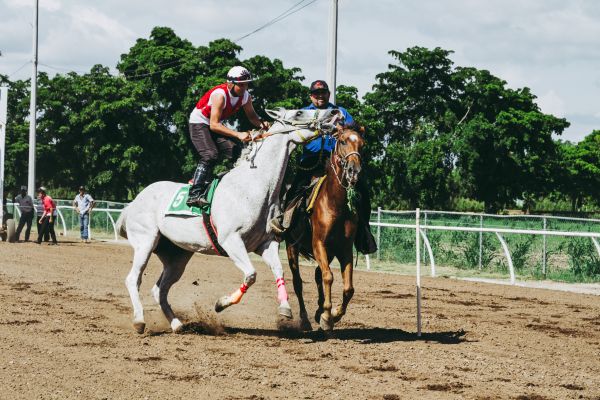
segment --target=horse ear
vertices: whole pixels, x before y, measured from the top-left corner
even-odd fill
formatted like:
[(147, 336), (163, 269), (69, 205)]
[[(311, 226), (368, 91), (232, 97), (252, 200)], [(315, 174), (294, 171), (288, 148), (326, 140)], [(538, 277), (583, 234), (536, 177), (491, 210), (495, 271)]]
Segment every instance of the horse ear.
[(358, 129), (358, 132), (362, 135), (360, 136), (364, 136), (365, 132), (365, 127), (362, 125), (360, 125)]
[(333, 135), (336, 139), (337, 138), (342, 134), (344, 129), (343, 125), (339, 124), (336, 125), (336, 129), (333, 133)]

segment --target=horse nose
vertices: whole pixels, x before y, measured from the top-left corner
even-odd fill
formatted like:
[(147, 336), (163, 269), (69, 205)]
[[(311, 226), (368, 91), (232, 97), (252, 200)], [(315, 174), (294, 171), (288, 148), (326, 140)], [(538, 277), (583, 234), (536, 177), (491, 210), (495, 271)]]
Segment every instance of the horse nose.
[(352, 162), (349, 164), (348, 173), (348, 177), (349, 181), (351, 184), (355, 184), (358, 180), (359, 174), (361, 170), (361, 165), (356, 163)]

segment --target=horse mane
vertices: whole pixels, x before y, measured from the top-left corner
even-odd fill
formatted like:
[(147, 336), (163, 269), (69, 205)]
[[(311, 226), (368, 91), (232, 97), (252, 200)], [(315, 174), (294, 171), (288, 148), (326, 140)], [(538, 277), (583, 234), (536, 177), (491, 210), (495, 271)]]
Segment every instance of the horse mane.
[(247, 162), (247, 158), (250, 154), (252, 150), (252, 146), (248, 144), (244, 144), (242, 148), (241, 152), (233, 167), (234, 168), (235, 168), (243, 164), (243, 163)]

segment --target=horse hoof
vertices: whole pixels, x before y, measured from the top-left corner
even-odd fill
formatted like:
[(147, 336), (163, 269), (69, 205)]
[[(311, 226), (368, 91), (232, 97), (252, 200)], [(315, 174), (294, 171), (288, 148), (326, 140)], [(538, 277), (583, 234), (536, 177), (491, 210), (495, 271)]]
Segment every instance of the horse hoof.
[(229, 299), (229, 296), (224, 296), (217, 300), (217, 301), (215, 305), (215, 312), (219, 313), (231, 305), (231, 303)]
[(173, 333), (178, 333), (182, 331), (183, 325), (181, 321), (179, 319), (175, 318), (171, 321), (171, 326)]
[(278, 307), (279, 316), (280, 315), (289, 319), (292, 319), (292, 311), (289, 305), (290, 304), (283, 304)]
[(315, 313), (315, 321), (316, 323), (320, 323), (322, 312), (322, 310), (317, 310)]
[(333, 312), (332, 313), (332, 318), (334, 323), (336, 323), (340, 321), (344, 315), (345, 313), (342, 312), (338, 309), (337, 309)]
[(302, 318), (300, 322), (299, 327), (301, 331), (308, 332), (313, 330), (312, 326), (308, 318)]
[(331, 332), (333, 329), (334, 325), (333, 321), (327, 318), (325, 318), (322, 314), (321, 316), (319, 324), (319, 325), (322, 330), (326, 332)]
[(145, 330), (145, 322), (136, 322), (134, 323), (133, 324), (134, 330), (139, 334), (143, 334)]

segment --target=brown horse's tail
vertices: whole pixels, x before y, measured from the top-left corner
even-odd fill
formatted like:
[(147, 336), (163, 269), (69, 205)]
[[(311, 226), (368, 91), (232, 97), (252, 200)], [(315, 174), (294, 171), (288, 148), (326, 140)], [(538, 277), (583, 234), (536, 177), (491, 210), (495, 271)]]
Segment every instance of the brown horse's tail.
[(128, 210), (128, 206), (122, 210), (120, 215), (116, 223), (116, 228), (120, 236), (127, 239), (126, 222), (127, 214)]

